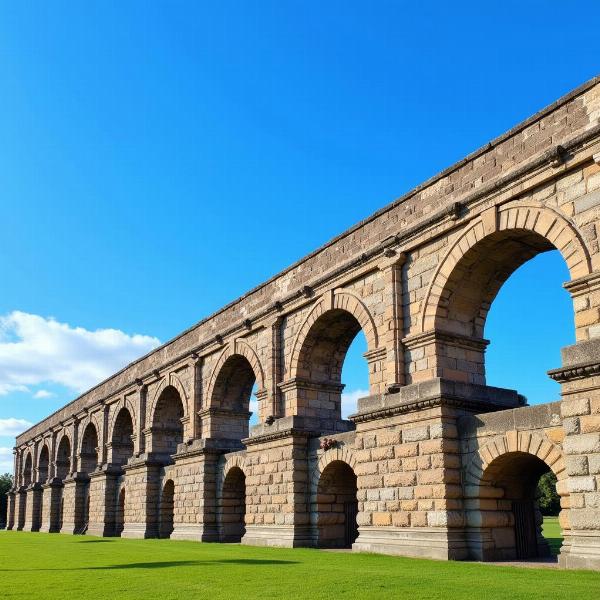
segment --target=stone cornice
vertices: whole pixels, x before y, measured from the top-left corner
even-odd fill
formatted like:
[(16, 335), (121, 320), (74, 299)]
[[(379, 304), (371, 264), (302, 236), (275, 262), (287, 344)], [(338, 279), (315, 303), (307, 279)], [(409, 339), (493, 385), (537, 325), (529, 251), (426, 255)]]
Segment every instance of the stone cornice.
[(294, 428), (290, 428), (260, 435), (258, 436), (247, 438), (242, 440), (242, 443), (248, 446), (274, 441), (291, 437), (309, 438), (310, 437), (318, 437), (318, 435), (313, 432), (301, 429)]
[(420, 333), (405, 337), (402, 342), (408, 350), (415, 349), (436, 342), (446, 343), (454, 346), (471, 350), (474, 349), (483, 351), (490, 344), (489, 340), (464, 335), (440, 330), (431, 330), (426, 332)]
[(199, 417), (212, 416), (236, 416), (243, 417), (247, 419), (252, 415), (252, 412), (248, 411), (231, 410), (223, 408), (217, 407), (209, 407), (200, 410), (196, 413)]
[(600, 273), (593, 273), (564, 283), (563, 287), (570, 293), (573, 298), (592, 292), (600, 290)]
[(332, 381), (326, 382), (314, 382), (300, 378), (292, 378), (278, 384), (279, 389), (283, 392), (287, 392), (296, 389), (324, 391), (342, 392), (345, 386), (344, 384)]
[(600, 363), (593, 362), (595, 363), (584, 363), (566, 366), (548, 371), (548, 375), (554, 380), (560, 383), (564, 383), (576, 380), (585, 379), (591, 377), (600, 375)]
[(382, 419), (432, 408), (445, 407), (461, 409), (465, 409), (470, 412), (477, 413), (491, 412), (492, 411), (506, 409), (507, 407), (490, 403), (489, 401), (479, 401), (456, 397), (455, 398), (443, 396), (416, 401), (396, 404), (366, 412), (357, 413), (348, 417), (353, 423), (359, 423)]

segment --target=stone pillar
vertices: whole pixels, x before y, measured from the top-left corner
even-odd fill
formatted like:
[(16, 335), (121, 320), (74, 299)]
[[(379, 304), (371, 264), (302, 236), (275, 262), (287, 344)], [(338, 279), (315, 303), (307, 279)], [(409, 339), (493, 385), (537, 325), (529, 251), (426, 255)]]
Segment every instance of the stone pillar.
[(600, 338), (594, 338), (562, 349), (563, 368), (550, 371), (550, 376), (561, 383), (561, 412), (566, 436), (563, 445), (568, 477), (565, 484), (567, 489), (558, 489), (562, 497), (568, 494), (568, 509), (561, 511), (560, 522), (565, 538), (559, 559), (561, 566), (568, 568), (600, 569)]
[(125, 489), (124, 526), (121, 537), (130, 538), (151, 538), (158, 537), (158, 502), (160, 490), (160, 475), (163, 462), (147, 454), (135, 459), (130, 459), (129, 463), (123, 467), (125, 474)]
[(16, 490), (16, 508), (15, 521), (17, 530), (23, 530), (25, 526), (25, 517), (27, 501), (27, 494), (26, 489), (23, 485)]
[(109, 466), (90, 474), (89, 493), (90, 500), (88, 534), (99, 536), (111, 536), (115, 535), (115, 520), (117, 505), (118, 483), (122, 470), (118, 467)]
[(37, 532), (40, 528), (42, 501), (42, 495), (43, 491), (41, 485), (36, 482), (27, 488), (26, 492), (27, 496), (26, 504), (24, 530), (26, 531)]
[(252, 433), (252, 437), (243, 441), (247, 444), (246, 465), (246, 532), (242, 540), (242, 544), (265, 546), (300, 547), (313, 545), (310, 524), (308, 478), (308, 442), (311, 432), (293, 426), (300, 421), (297, 417), (284, 417), (275, 421), (272, 425), (265, 424), (254, 426)]
[(60, 506), (61, 502), (63, 485), (61, 480), (57, 479), (52, 479), (42, 485), (43, 490), (42, 503), (42, 523), (40, 528), (40, 532), (53, 533), (60, 531)]
[(218, 537), (216, 513), (216, 490), (217, 468), (219, 456), (226, 450), (218, 448), (221, 444), (226, 449), (228, 443), (220, 444), (221, 440), (200, 439), (187, 446), (180, 446), (180, 451), (175, 457), (175, 464), (172, 471), (174, 486), (174, 497), (175, 503), (173, 517), (174, 528), (170, 537), (173, 539), (212, 542), (218, 541)]
[(13, 488), (7, 494), (7, 520), (6, 529), (11, 530), (15, 528), (15, 516), (16, 494)]
[(358, 517), (358, 537), (352, 549), (360, 551), (444, 559), (462, 560), (468, 557), (461, 475), (461, 463), (457, 421), (462, 415), (519, 406), (521, 400), (517, 392), (439, 379), (403, 386), (398, 393), (373, 396), (359, 400), (358, 413), (351, 418), (356, 424), (355, 452), (359, 510)]
[(397, 392), (401, 386), (405, 384), (404, 366), (405, 368), (404, 347), (402, 342), (403, 322), (402, 286), (402, 267), (407, 259), (405, 254), (389, 249), (385, 253), (386, 260), (379, 266), (383, 273), (385, 285), (385, 295), (384, 300), (386, 308), (384, 318), (389, 324), (385, 334), (386, 338), (384, 346), (387, 350), (385, 357), (385, 367), (386, 377), (388, 381), (387, 388), (390, 392)]
[(62, 526), (59, 533), (76, 534), (84, 533), (85, 521), (85, 504), (87, 500), (87, 496), (89, 481), (88, 476), (82, 473), (74, 473), (73, 475), (64, 480), (64, 484), (62, 498)]

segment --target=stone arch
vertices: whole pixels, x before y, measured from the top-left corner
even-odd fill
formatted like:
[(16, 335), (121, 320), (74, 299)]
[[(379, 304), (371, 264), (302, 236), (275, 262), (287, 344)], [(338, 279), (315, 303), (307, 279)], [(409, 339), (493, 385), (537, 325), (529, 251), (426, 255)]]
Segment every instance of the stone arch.
[(23, 463), (22, 477), (23, 485), (28, 486), (33, 482), (33, 456), (31, 450), (27, 448)]
[(137, 431), (138, 421), (138, 417), (136, 408), (132, 402), (127, 398), (121, 398), (118, 402), (113, 405), (111, 411), (108, 425), (107, 438), (109, 441), (113, 439), (115, 424), (120, 412), (124, 409), (128, 411), (131, 417), (133, 425), (133, 432)]
[(170, 538), (174, 528), (174, 508), (175, 486), (174, 481), (171, 477), (167, 477), (163, 481), (160, 488), (158, 530), (159, 538)]
[(134, 445), (133, 438), (135, 430), (135, 423), (130, 409), (125, 403), (115, 411), (114, 418), (111, 425), (108, 440), (110, 447), (110, 463), (122, 466), (134, 455)]
[(264, 370), (259, 359), (257, 354), (250, 344), (244, 340), (239, 339), (233, 344), (229, 344), (220, 354), (214, 367), (207, 387), (206, 402), (209, 404), (203, 408), (208, 408), (211, 404), (211, 400), (213, 396), (217, 380), (226, 362), (236, 355), (244, 357), (249, 363), (256, 378), (256, 383), (259, 393), (265, 389), (265, 381)]
[(353, 453), (345, 447), (331, 449), (321, 456), (311, 478), (311, 494), (310, 498), (312, 535), (316, 546), (323, 548), (351, 548), (358, 535), (357, 519), (358, 515), (358, 490), (356, 470), (356, 463)]
[[(555, 474), (557, 481), (556, 489), (561, 498), (561, 506), (568, 506), (567, 476), (562, 449), (544, 436), (534, 432), (513, 430), (490, 439), (472, 457), (465, 469), (464, 475), (465, 513), (468, 530), (469, 550), (472, 557), (479, 560), (511, 560), (550, 556), (550, 549), (541, 532), (542, 517), (537, 502), (535, 491), (541, 475), (550, 470)], [(567, 511), (560, 513), (559, 521), (563, 529), (569, 529)]]
[(38, 481), (43, 484), (48, 478), (50, 465), (50, 449), (46, 440), (41, 444), (37, 461)]
[(553, 443), (545, 436), (530, 432), (512, 430), (501, 436), (497, 436), (493, 438), (476, 451), (465, 468), (465, 485), (480, 485), (485, 471), (494, 460), (503, 455), (513, 452), (519, 452), (535, 456), (547, 464), (559, 481), (566, 479), (566, 475), (564, 455), (561, 447)]
[(337, 290), (321, 297), (308, 314), (294, 339), (287, 370), (291, 378), (296, 377), (301, 352), (304, 341), (308, 336), (314, 323), (327, 312), (333, 310), (343, 311), (353, 316), (360, 326), (366, 338), (368, 351), (372, 351), (378, 348), (378, 335), (375, 322), (367, 307), (358, 296), (348, 290)]
[(79, 471), (89, 474), (97, 469), (99, 458), (99, 453), (98, 451), (100, 443), (99, 434), (99, 429), (96, 424), (94, 419), (89, 418), (82, 429), (82, 433), (79, 444)]
[(355, 471), (357, 463), (354, 451), (346, 445), (342, 445), (344, 446), (332, 448), (326, 451), (320, 456), (315, 468), (313, 471), (311, 479), (311, 491), (315, 494), (322, 473), (327, 467), (329, 465), (335, 461), (340, 461), (345, 463)]
[(266, 408), (263, 403), (266, 395), (264, 370), (254, 349), (245, 340), (238, 340), (229, 345), (221, 352), (212, 371), (207, 388), (206, 401), (201, 413), (203, 435), (210, 437), (225, 438), (238, 441), (248, 437), (250, 410), (250, 403), (254, 386), (258, 388), (255, 394), (259, 402), (259, 414), (263, 418)]
[(71, 470), (72, 441), (70, 436), (66, 430), (63, 430), (62, 435), (57, 438), (58, 442), (56, 448), (56, 453), (54, 459), (56, 467), (56, 478), (63, 480), (67, 477)]
[[(581, 235), (573, 223), (558, 212), (539, 203), (514, 201), (498, 208), (492, 208), (485, 212), (457, 237), (437, 267), (435, 271), (423, 301), (420, 322), (420, 332), (426, 332), (434, 329), (446, 310), (444, 303), (447, 298), (449, 282), (462, 261), (480, 245), (494, 236), (499, 240), (506, 239), (523, 240), (527, 246), (533, 243), (532, 254), (524, 250), (523, 255), (524, 260), (519, 261), (515, 255), (510, 272), (502, 273), (493, 290), (492, 298), (482, 296), (481, 301), (489, 304), (508, 276), (522, 264), (540, 252), (556, 249), (561, 253), (568, 267), (572, 280), (591, 273), (591, 258)], [(483, 332), (483, 324), (481, 324), (481, 335)]]
[(181, 394), (185, 392), (178, 379), (171, 376), (168, 379), (177, 385), (166, 384), (166, 380), (162, 381), (155, 394), (150, 415), (150, 427), (148, 431), (151, 435), (150, 442), (150, 448), (152, 453), (163, 455), (163, 460), (167, 463), (171, 461), (171, 456), (177, 452), (177, 446), (184, 441), (185, 433), (185, 424), (187, 420), (187, 398)]
[(183, 417), (187, 419), (188, 413), (188, 397), (185, 388), (176, 373), (170, 373), (168, 377), (163, 377), (154, 394), (147, 413), (150, 426), (154, 421), (154, 415), (157, 403), (166, 387), (173, 387), (179, 394), (182, 404), (184, 413)]
[(217, 494), (219, 541), (240, 543), (245, 533), (246, 497), (246, 476), (244, 455), (234, 455), (226, 457), (219, 471)]

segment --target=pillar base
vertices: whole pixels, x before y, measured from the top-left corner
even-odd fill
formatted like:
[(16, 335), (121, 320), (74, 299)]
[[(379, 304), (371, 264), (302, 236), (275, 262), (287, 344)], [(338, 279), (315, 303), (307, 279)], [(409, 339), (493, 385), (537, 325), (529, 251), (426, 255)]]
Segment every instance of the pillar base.
[(353, 551), (447, 560), (463, 560), (469, 557), (463, 530), (459, 530), (439, 528), (426, 528), (366, 527), (359, 527), (359, 535), (352, 547)]
[(207, 527), (202, 524), (175, 524), (174, 529), (170, 536), (170, 539), (175, 540), (187, 540), (205, 542), (218, 542), (219, 538), (218, 533), (215, 527)]
[(43, 490), (42, 503), (42, 520), (40, 532), (49, 533), (55, 533), (60, 531), (60, 504), (62, 496), (62, 481), (58, 480), (52, 480), (42, 486)]
[(596, 531), (585, 532), (580, 532), (572, 533), (565, 540), (566, 544), (564, 543), (558, 558), (560, 567), (568, 569), (577, 569), (600, 570), (600, 537)]
[(300, 547), (315, 547), (314, 537), (309, 526), (279, 525), (246, 525), (246, 532), (241, 541), (242, 545), (281, 547), (291, 548)]

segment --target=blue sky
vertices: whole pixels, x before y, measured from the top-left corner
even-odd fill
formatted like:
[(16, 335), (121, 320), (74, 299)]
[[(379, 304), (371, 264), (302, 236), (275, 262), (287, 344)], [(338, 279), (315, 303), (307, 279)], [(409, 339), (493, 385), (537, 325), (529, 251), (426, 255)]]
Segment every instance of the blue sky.
[[(599, 72), (600, 6), (587, 2), (420, 3), (386, 2), (237, 2), (3, 2), (0, 6), (0, 167), (2, 222), (0, 255), (0, 470), (10, 469), (8, 452), (20, 423), (37, 421), (109, 372), (202, 318)], [(492, 309), (485, 335), (493, 341), (488, 354), (489, 383), (521, 389), (532, 401), (556, 400), (558, 392), (544, 372), (559, 365), (559, 348), (573, 340), (571, 308), (561, 284), (568, 276), (560, 258), (549, 254), (527, 264), (509, 280)], [(364, 389), (366, 376), (357, 341), (343, 372), (349, 393)]]

